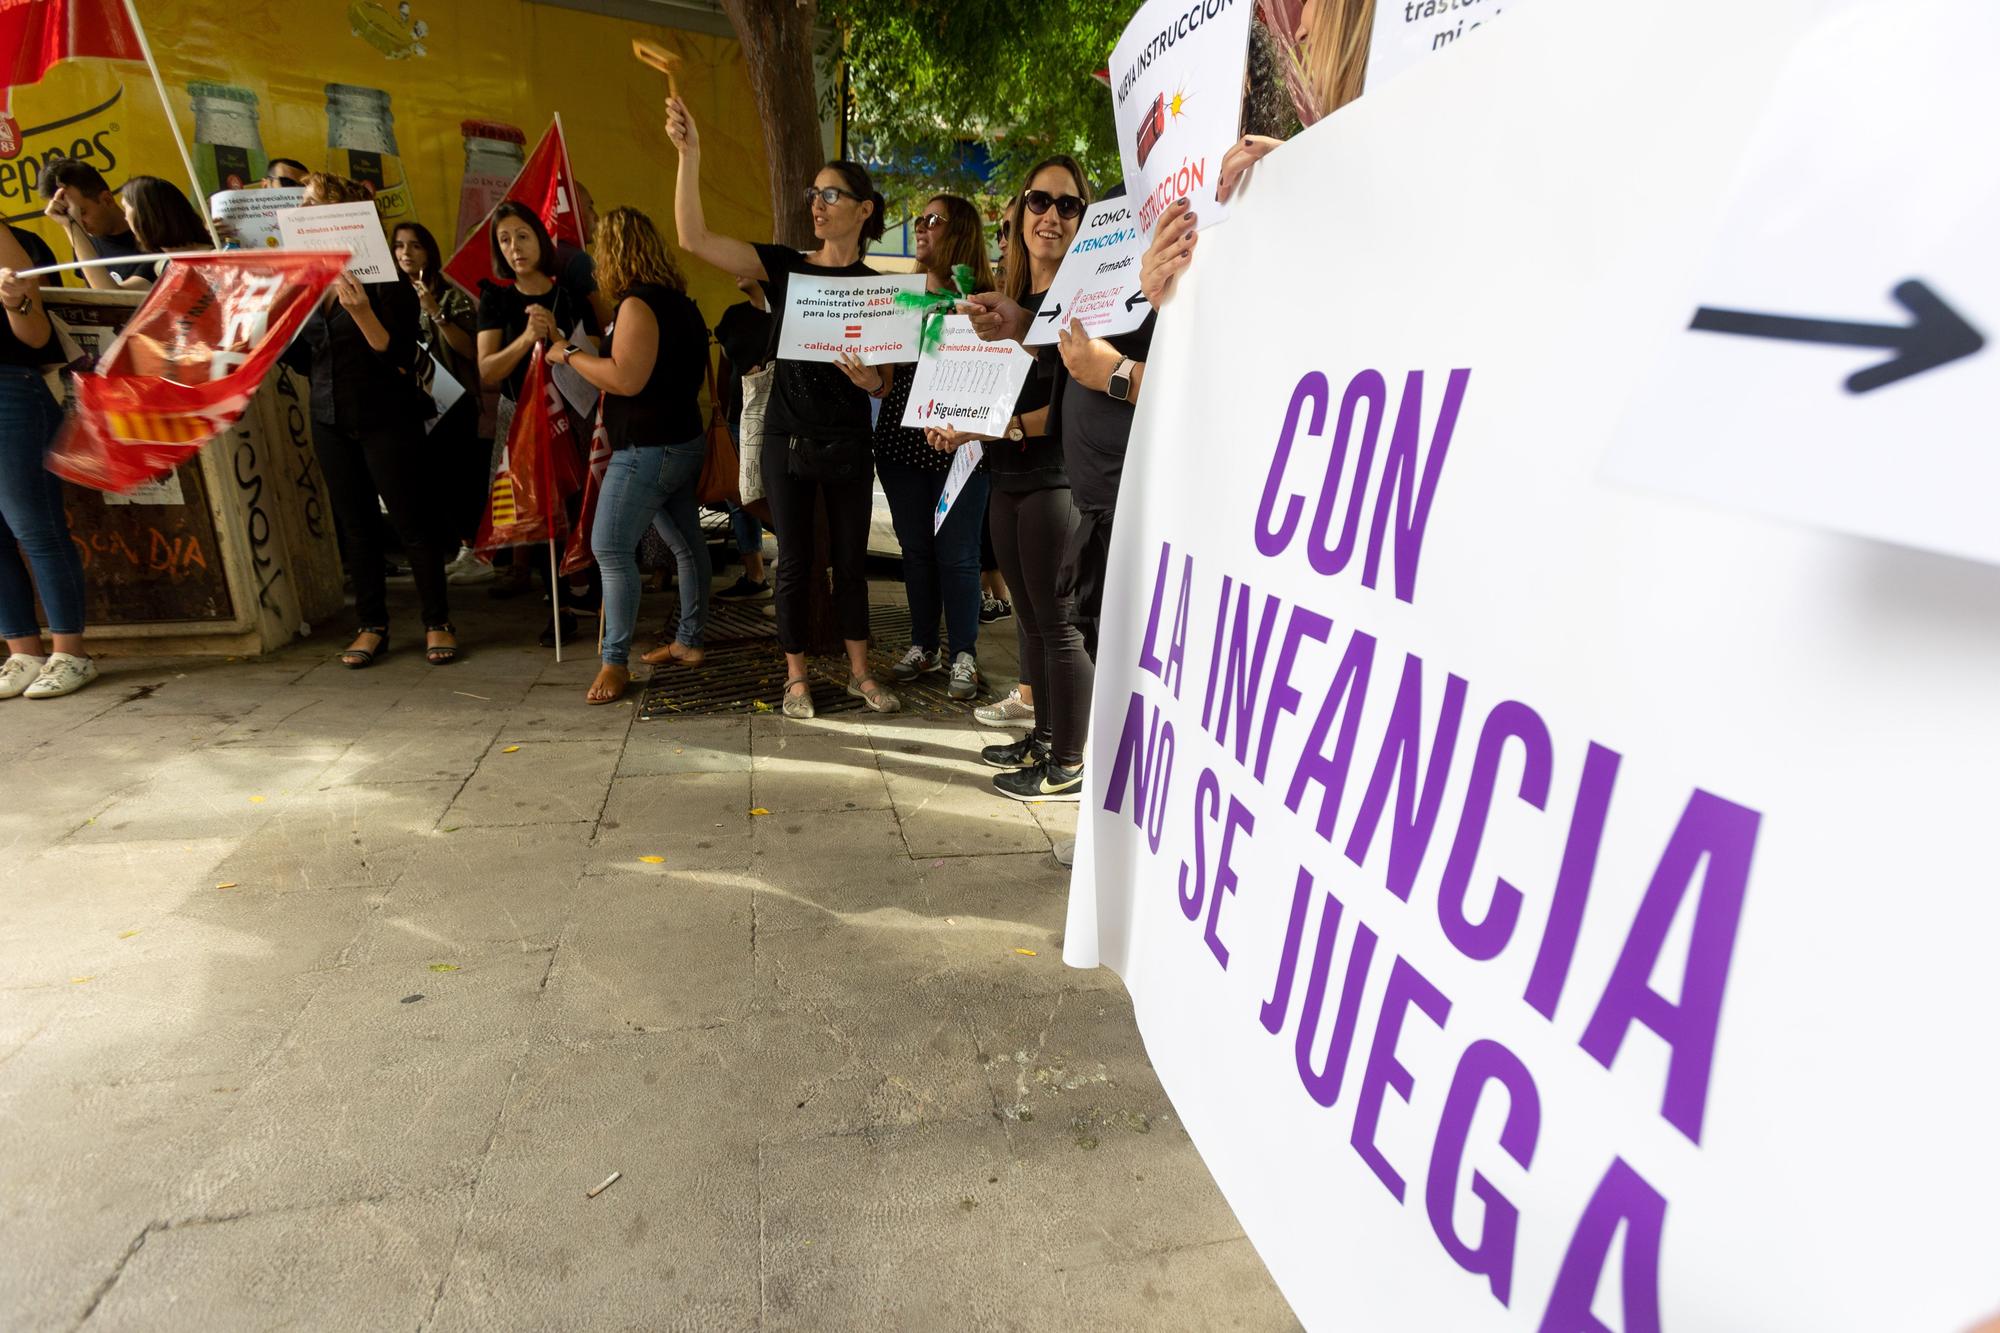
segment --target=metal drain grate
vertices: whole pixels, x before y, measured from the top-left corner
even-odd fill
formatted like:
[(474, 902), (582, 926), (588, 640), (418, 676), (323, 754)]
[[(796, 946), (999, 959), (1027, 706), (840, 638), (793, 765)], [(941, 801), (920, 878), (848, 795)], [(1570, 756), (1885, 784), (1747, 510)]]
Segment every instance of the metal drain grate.
[[(775, 623), (762, 615), (759, 604), (711, 604), (705, 661), (699, 669), (659, 666), (642, 688), (638, 716), (641, 721), (678, 717), (776, 711), (785, 680), (784, 661), (775, 644)], [(871, 649), (870, 660), (878, 679), (902, 700), (902, 714), (930, 718), (965, 718), (974, 707), (992, 697), (985, 689), (971, 702), (950, 699), (947, 674), (938, 672), (907, 683), (894, 682), (889, 669), (899, 652)], [(812, 659), (810, 672), (815, 709), (820, 715), (866, 710), (862, 701), (847, 694), (847, 668), (843, 658)], [(871, 637), (875, 644), (907, 644), (910, 618), (906, 607), (886, 604), (871, 608)]]

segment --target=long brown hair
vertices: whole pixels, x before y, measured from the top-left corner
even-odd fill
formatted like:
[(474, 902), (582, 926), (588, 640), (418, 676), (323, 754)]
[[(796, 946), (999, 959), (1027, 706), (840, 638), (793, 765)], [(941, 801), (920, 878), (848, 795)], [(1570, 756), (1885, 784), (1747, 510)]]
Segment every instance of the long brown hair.
[(133, 234), (143, 251), (164, 251), (211, 248), (213, 241), (202, 219), (177, 186), (161, 178), (140, 174), (129, 178), (120, 189), (120, 197), (130, 209)]
[(632, 207), (617, 207), (599, 217), (592, 237), (591, 254), (598, 282), (615, 306), (641, 284), (657, 284), (685, 295), (685, 279), (652, 220), (644, 213)]
[[(1091, 199), (1089, 181), (1079, 163), (1068, 154), (1057, 154), (1037, 162), (1025, 175), (1010, 207), (1013, 224), (1009, 230), (1003, 258), (1004, 295), (1017, 302), (1029, 293), (1029, 285), (1032, 280), (1032, 262), (1025, 245), (1025, 234), (1029, 225), (1023, 197), (1039, 173), (1051, 168), (1059, 168), (1067, 172), (1075, 183), (1079, 196), (1087, 207)], [(1083, 221), (1079, 217), (1078, 224), (1080, 230)]]
[(974, 205), (960, 197), (948, 194), (932, 196), (927, 206), (941, 213), (945, 220), (944, 225), (931, 233), (930, 273), (950, 287), (954, 266), (965, 265), (973, 270), (973, 292), (993, 290), (994, 279), (987, 254), (983, 219)]

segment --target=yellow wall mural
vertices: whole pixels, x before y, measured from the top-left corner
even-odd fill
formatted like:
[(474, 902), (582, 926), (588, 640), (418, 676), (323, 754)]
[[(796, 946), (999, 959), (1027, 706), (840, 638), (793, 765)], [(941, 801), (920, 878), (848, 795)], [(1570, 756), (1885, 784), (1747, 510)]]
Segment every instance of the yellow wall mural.
[[(555, 113), (561, 113), (574, 170), (602, 210), (625, 203), (648, 211), (670, 238), (674, 153), (661, 128), (665, 80), (630, 56), (632, 37), (651, 36), (682, 55), (679, 87), (700, 120), (705, 145), (703, 183), (709, 222), (724, 233), (760, 240), (771, 233), (762, 142), (740, 50), (735, 40), (514, 0), (410, 0), (139, 0), (138, 9), (205, 188), (261, 177), (266, 159), (280, 156), (373, 181), (385, 218), (424, 221), (448, 250), (455, 244), (462, 207), (481, 213), (482, 178), (506, 177), (518, 162), (517, 131), (531, 149)], [(38, 231), (66, 261), (70, 256), (60, 230), (42, 220), (34, 182), (40, 163), (52, 156), (79, 155), (101, 169), (114, 187), (133, 174), (156, 174), (188, 187), (153, 85), (143, 65), (80, 59), (57, 64), (40, 84), (14, 90), (12, 113), (23, 134), (19, 154), (0, 162), (0, 216)], [(690, 258), (683, 267), (710, 324), (740, 297), (725, 276)]]

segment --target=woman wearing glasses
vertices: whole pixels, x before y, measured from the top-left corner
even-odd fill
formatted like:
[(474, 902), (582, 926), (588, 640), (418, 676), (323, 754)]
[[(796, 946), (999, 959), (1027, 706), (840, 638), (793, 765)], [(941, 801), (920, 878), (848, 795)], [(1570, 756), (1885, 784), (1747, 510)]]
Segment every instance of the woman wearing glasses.
[[(976, 657), (981, 605), (981, 534), (987, 499), (987, 477), (977, 470), (967, 479), (943, 526), (933, 531), (934, 517), (951, 464), (952, 452), (932, 446), (923, 430), (902, 426), (915, 368), (864, 366), (856, 359), (842, 364), (853, 384), (883, 399), (873, 438), (874, 461), (902, 553), (902, 567), (912, 626), (911, 645), (891, 670), (898, 681), (949, 669), (949, 697), (968, 701), (976, 695), (979, 681)], [(953, 266), (964, 265), (973, 272), (973, 285), (963, 294), (992, 289), (993, 279), (985, 249), (983, 221), (974, 205), (957, 196), (941, 195), (930, 200), (914, 221), (916, 259), (927, 273), (927, 289), (934, 293), (953, 291)], [(939, 615), (945, 621), (947, 650), (940, 651)]]
[[(1022, 679), (1035, 705), (1033, 733), (1012, 744), (983, 749), (982, 760), (1004, 771), (993, 778), (997, 791), (1020, 800), (1079, 799), (1080, 774), (1094, 673), (1080, 630), (1057, 610), (1057, 568), (1078, 519), (1061, 446), (1048, 415), (1053, 380), (1046, 363), (1031, 374), (1019, 397), (1007, 437), (986, 444), (984, 457), (991, 481), (990, 526), (1001, 569), (1015, 595)], [(1007, 237), (1002, 292), (1031, 318), (1039, 308), (1079, 227), (1089, 196), (1082, 169), (1071, 157), (1056, 155), (1030, 170)], [(941, 447), (954, 448), (969, 436), (948, 430), (930, 432)], [(1055, 784), (1042, 782), (1049, 763), (1059, 768)]]
[[(850, 663), (849, 692), (879, 714), (898, 710), (900, 700), (873, 678), (866, 656), (869, 629), (865, 558), (872, 503), (869, 397), (835, 364), (778, 360), (764, 428), (763, 477), (780, 543), (775, 582), (776, 631), (788, 664), (782, 711), (794, 719), (814, 717), (806, 653), (815, 499), (825, 497), (836, 616)], [(780, 345), (790, 275), (829, 277), (871, 276), (862, 259), (868, 243), (883, 236), (883, 201), (863, 167), (846, 161), (828, 162), (806, 191), (818, 246), (806, 254), (778, 244), (756, 244), (716, 234), (707, 228), (699, 189), (700, 141), (692, 116), (680, 98), (667, 99), (666, 132), (680, 154), (674, 201), (679, 245), (727, 273), (763, 283), (773, 314), (771, 349)]]

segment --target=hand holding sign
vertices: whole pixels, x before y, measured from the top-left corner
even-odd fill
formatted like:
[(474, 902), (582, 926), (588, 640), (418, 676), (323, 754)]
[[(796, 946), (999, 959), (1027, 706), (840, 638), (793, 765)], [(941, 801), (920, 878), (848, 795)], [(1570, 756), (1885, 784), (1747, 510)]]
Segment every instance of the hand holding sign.
[(1105, 391), (1113, 373), (1125, 358), (1107, 340), (1092, 337), (1079, 321), (1070, 321), (1059, 332), (1059, 347), (1065, 365), (1073, 381), (1082, 387), (1101, 392)]
[(1163, 308), (1173, 291), (1179, 276), (1188, 266), (1198, 238), (1197, 220), (1191, 201), (1183, 199), (1175, 202), (1164, 211), (1140, 264), (1140, 290), (1155, 309)]

